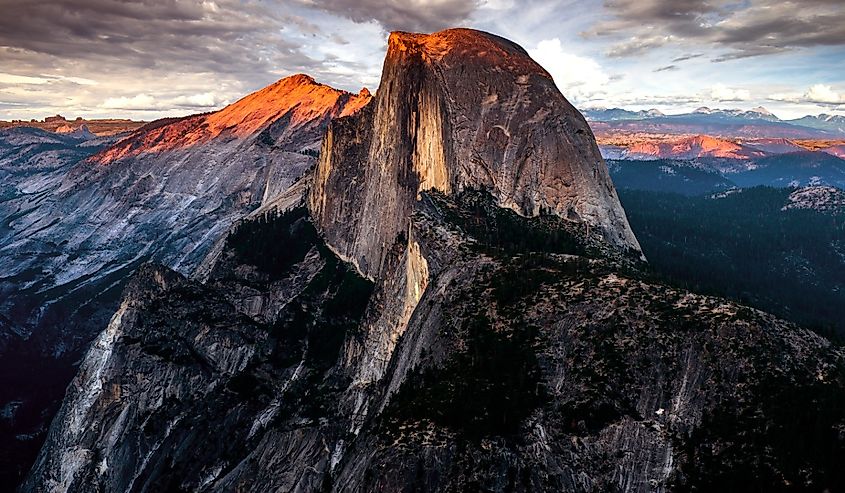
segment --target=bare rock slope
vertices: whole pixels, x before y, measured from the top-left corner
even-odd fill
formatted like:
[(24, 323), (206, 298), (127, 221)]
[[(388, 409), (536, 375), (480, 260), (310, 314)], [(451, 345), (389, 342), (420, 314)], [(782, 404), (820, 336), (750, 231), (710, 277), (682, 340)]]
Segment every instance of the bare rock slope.
[[(281, 80), (217, 112), (151, 124), (91, 156), (37, 181), (25, 175), (17, 184), (9, 176), (11, 197), (0, 208), (6, 218), (0, 245), (0, 289), (0, 307), (22, 326), (36, 332), (43, 317), (65, 317), (67, 313), (52, 315), (48, 308), (104, 279), (103, 290), (145, 260), (155, 259), (184, 273), (191, 273), (213, 243), (222, 237), (233, 222), (284, 191), (311, 166), (327, 123), (334, 117), (353, 113), (370, 99), (366, 92), (356, 95), (325, 86), (304, 75), (295, 75)], [(79, 344), (67, 338), (48, 342), (57, 355)], [(79, 334), (85, 344), (89, 336)]]
[[(214, 113), (151, 123), (117, 142), (103, 138), (88, 140), (76, 134), (51, 134), (35, 129), (9, 129), (0, 135), (0, 181), (4, 185), (0, 210), (0, 315), (11, 322), (10, 334), (0, 334), (0, 408), (16, 402), (22, 414), (40, 418), (31, 420), (0, 418), (0, 438), (14, 448), (41, 441), (54, 411), (81, 355), (118, 306), (123, 286), (141, 263), (154, 260), (185, 274), (191, 274), (216, 242), (224, 237), (231, 224), (280, 194), (314, 165), (316, 152), (330, 119), (354, 112), (370, 99), (369, 93), (354, 94), (317, 83), (306, 75), (289, 76)], [(35, 454), (9, 451), (9, 456), (0, 456), (0, 484), (9, 475), (20, 474), (19, 467)], [(42, 376), (29, 375), (20, 368), (47, 368)]]
[(549, 74), (514, 43), (487, 33), (465, 29), (454, 29), (431, 34), (391, 33), (377, 98), (363, 112), (332, 124), (322, 150), (309, 206), (330, 244), (368, 276), (377, 275), (383, 267), (385, 253), (400, 232), (407, 230), (409, 213), (421, 190), (438, 190), (448, 194), (467, 189), (489, 190), (500, 205), (527, 217), (549, 212), (597, 229), (611, 245), (639, 252), (639, 246), (628, 224), (592, 134), (584, 118), (560, 93)]
[[(368, 335), (367, 326), (406, 305), (398, 295), (415, 285), (401, 279), (369, 282), (335, 256), (319, 237), (302, 207), (252, 219), (233, 231), (204, 285), (157, 265), (144, 267), (127, 289), (120, 309), (87, 355), (23, 491), (536, 491), (793, 491), (784, 484), (834, 491), (844, 483), (838, 465), (845, 458), (843, 354), (821, 337), (746, 307), (660, 285), (605, 258), (591, 258), (558, 230), (558, 241), (521, 244), (486, 236), (486, 231), (518, 233), (522, 239), (551, 230), (552, 224), (503, 212), (487, 198), (463, 195), (456, 201), (426, 193), (413, 219), (414, 243), (430, 277), (396, 342), (391, 347)], [(420, 265), (406, 254), (396, 264)]]
[(511, 42), (462, 28), (429, 35), (392, 34), (379, 95), (357, 114), (331, 123), (315, 173), (234, 227), (193, 280), (161, 265), (146, 265), (126, 288), (120, 308), (87, 354), (23, 489), (28, 492), (263, 491), (566, 491), (589, 492), (742, 491), (839, 490), (845, 482), (839, 465), (845, 458), (845, 367), (842, 351), (816, 334), (739, 305), (665, 286), (639, 269), (639, 252), (589, 131), (542, 70)]

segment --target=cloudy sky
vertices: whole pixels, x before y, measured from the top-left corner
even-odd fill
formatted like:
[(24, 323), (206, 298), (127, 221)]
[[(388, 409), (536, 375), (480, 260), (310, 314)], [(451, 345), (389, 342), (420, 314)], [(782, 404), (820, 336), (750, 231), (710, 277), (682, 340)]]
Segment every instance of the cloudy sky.
[(377, 88), (387, 32), (395, 30), (426, 32), (457, 26), (478, 28), (510, 38), (525, 47), (554, 77), (562, 92), (578, 107), (657, 108), (672, 114), (702, 106), (744, 108), (763, 105), (784, 119), (819, 113), (845, 114), (845, 2), (839, 0), (321, 0), (0, 0), (0, 119), (29, 119), (59, 113), (67, 117), (129, 117), (143, 120), (213, 110), (287, 75), (304, 71), (324, 83), (357, 92), (362, 86)]

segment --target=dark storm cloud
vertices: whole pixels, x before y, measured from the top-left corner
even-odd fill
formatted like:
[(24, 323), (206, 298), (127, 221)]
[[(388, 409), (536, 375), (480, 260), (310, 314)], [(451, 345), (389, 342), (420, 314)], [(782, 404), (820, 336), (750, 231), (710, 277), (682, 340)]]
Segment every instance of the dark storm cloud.
[(460, 26), (479, 5), (481, 1), (475, 0), (301, 0), (303, 4), (314, 6), (331, 13), (349, 18), (357, 22), (376, 21), (388, 30), (404, 30), (409, 31), (432, 32), (446, 28)]
[(14, 55), (19, 62), (44, 65), (52, 56), (58, 59), (96, 60), (105, 71), (112, 64), (119, 64), (121, 68), (175, 68), (196, 72), (218, 72), (230, 73), (263, 71), (280, 60), (295, 65), (307, 65), (309, 58), (298, 51), (298, 45), (282, 37), (275, 26), (289, 24), (302, 25), (304, 21), (277, 15), (264, 4), (231, 0), (201, 1), (151, 0), (0, 0), (0, 48), (0, 61), (9, 61)]
[(629, 56), (639, 54), (661, 46), (688, 43), (704, 44), (725, 50), (723, 54), (716, 57), (717, 61), (770, 54), (800, 48), (820, 46), (845, 46), (845, 4), (840, 0), (752, 0), (741, 2), (718, 0), (675, 0), (671, 2), (660, 0), (606, 0), (605, 7), (614, 16), (611, 20), (599, 22), (584, 34), (591, 36), (604, 36), (621, 40), (607, 51), (609, 56)]
[(661, 72), (678, 70), (679, 68), (678, 66), (673, 64), (674, 65), (669, 65), (657, 68), (658, 69), (653, 70), (653, 72)]
[(688, 54), (682, 55), (671, 60), (674, 63), (690, 60), (702, 57), (704, 55), (701, 53), (694, 53), (692, 54)]
[(113, 114), (115, 110), (137, 112), (180, 113), (184, 109), (219, 107), (291, 73), (308, 73), (326, 84), (357, 91), (362, 83), (377, 81), (379, 56), (371, 56), (383, 41), (376, 25), (361, 26), (356, 32), (368, 37), (364, 43), (335, 34), (347, 31), (354, 21), (331, 14), (299, 0), (0, 0), (0, 100), (7, 104), (0, 108), (6, 118), (41, 114), (46, 108), (89, 115)]

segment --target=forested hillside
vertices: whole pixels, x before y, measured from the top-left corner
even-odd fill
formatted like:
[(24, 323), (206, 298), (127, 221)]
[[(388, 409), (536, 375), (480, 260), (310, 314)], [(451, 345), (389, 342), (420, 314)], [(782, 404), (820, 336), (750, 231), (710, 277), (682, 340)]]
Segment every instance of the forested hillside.
[(729, 297), (804, 325), (841, 341), (845, 336), (845, 214), (802, 209), (782, 210), (792, 190), (758, 187), (716, 197), (704, 196), (689, 197), (677, 194), (622, 189), (618, 192), (630, 222), (655, 273), (691, 290)]

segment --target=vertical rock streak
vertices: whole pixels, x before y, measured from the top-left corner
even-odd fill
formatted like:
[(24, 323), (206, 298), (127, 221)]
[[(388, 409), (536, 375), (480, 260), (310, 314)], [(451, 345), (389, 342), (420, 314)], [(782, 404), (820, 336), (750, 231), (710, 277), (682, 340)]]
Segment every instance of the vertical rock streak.
[[(199, 272), (205, 286), (160, 268), (143, 268), (127, 298), (131, 312), (118, 314), (90, 353), (72, 390), (28, 483), (52, 490), (63, 480), (65, 489), (244, 491), (603, 491), (660, 492), (720, 479), (720, 472), (766, 472), (745, 459), (772, 458), (770, 480), (811, 477), (829, 484), (823, 473), (841, 458), (841, 447), (822, 437), (813, 448), (840, 454), (793, 466), (781, 460), (794, 451), (766, 435), (802, 431), (763, 394), (773, 389), (811, 390), (805, 401), (820, 403), (818, 417), (841, 427), (841, 418), (824, 414), (841, 400), (824, 398), (841, 391), (842, 355), (826, 341), (769, 317), (725, 302), (619, 276), (618, 256), (569, 254), (527, 255), (525, 245), (508, 250), (475, 234), (464, 214), (483, 214), (457, 192), (484, 189), (502, 206), (527, 216), (549, 212), (596, 229), (610, 246), (639, 252), (589, 130), (542, 70), (516, 45), (482, 32), (452, 30), (430, 35), (392, 34), (378, 97), (359, 111), (331, 123), (314, 176), (255, 211), (252, 233), (214, 252)], [(277, 261), (261, 262), (268, 250), (309, 245), (279, 273)], [(272, 219), (264, 213), (297, 206), (302, 193), (327, 249), (308, 223), (304, 210)], [(371, 284), (348, 272), (338, 259), (352, 263)], [(738, 446), (744, 457), (708, 456)], [(738, 419), (753, 419), (741, 425), (751, 439), (731, 428)], [(528, 221), (491, 207), (519, 224), (561, 220)], [(510, 226), (499, 232), (516, 235), (534, 230)]]
[(582, 116), (562, 96), (547, 73), (519, 47), (501, 38), (475, 31), (456, 29), (430, 34), (391, 33), (378, 93), (369, 110), (332, 124), (325, 140), (309, 202), (317, 223), (331, 245), (370, 278), (378, 277), (397, 236), (408, 229), (410, 216), (420, 192), (434, 188), (448, 194), (465, 189), (489, 190), (500, 204), (528, 217), (548, 212), (598, 228), (608, 244), (638, 252), (640, 248), (628, 224), (590, 130)]
[(448, 195), (467, 189), (489, 190), (500, 204), (528, 217), (548, 212), (596, 226), (610, 245), (639, 252), (639, 246), (629, 227), (591, 133), (584, 119), (562, 96), (547, 73), (518, 46), (486, 33), (459, 29), (428, 35), (392, 32), (377, 95), (369, 105), (355, 115), (333, 121), (325, 137), (308, 201), (312, 216), (331, 250), (381, 286), (382, 302), (363, 326), (363, 342), (348, 347), (347, 361), (353, 366), (354, 385), (358, 390), (351, 405), (357, 418), (353, 432), (368, 413), (367, 388), (382, 378), (398, 339), (402, 336), (431, 277), (428, 262), (414, 236), (413, 212), (422, 191), (437, 190)]

